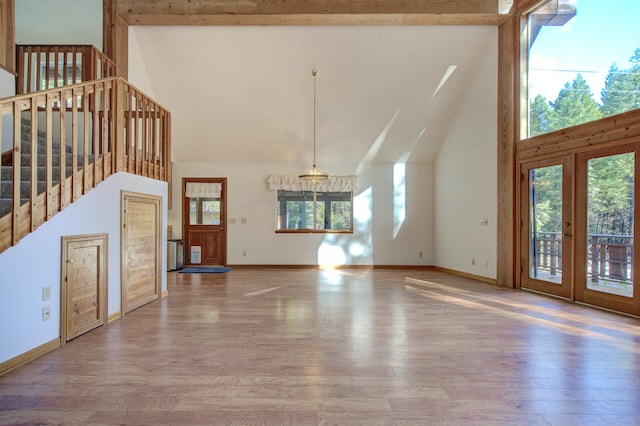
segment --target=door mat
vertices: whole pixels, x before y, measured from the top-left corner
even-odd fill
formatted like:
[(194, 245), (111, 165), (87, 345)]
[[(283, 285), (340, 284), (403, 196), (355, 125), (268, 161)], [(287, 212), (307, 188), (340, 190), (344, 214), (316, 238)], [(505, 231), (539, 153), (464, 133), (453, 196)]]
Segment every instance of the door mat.
[(232, 269), (229, 267), (186, 267), (179, 271), (179, 273), (225, 273)]

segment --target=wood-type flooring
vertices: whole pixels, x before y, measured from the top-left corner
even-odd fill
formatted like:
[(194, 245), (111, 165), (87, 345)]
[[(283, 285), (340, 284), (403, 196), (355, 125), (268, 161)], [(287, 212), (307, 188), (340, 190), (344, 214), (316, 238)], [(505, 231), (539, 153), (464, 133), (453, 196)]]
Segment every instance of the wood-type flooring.
[(81, 336), (30, 363), (0, 377), (0, 424), (127, 425), (565, 425), (640, 425), (640, 320), (521, 291), (500, 289), (478, 282), (431, 270), (375, 269), (316, 270), (312, 269), (236, 268), (225, 274), (168, 274), (168, 296), (129, 313), (125, 317)]

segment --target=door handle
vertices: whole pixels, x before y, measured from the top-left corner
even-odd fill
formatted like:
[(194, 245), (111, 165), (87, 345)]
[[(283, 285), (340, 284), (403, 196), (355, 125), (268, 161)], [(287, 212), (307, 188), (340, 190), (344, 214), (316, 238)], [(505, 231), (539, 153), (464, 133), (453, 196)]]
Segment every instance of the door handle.
[(561, 236), (566, 237), (571, 237), (572, 235), (568, 233), (563, 233), (563, 235)]

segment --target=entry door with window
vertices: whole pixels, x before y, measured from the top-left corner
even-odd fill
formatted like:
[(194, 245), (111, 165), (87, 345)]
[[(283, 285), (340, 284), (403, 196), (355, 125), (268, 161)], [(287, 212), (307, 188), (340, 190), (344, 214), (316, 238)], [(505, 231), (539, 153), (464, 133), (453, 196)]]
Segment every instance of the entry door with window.
[(226, 264), (226, 178), (183, 178), (182, 182), (183, 194), (183, 232), (185, 264), (190, 265), (196, 265), (209, 266)]
[(632, 144), (624, 146), (578, 154), (576, 164), (577, 196), (576, 258), (581, 266), (576, 269), (576, 301), (640, 316), (640, 288), (634, 284), (634, 269), (638, 255), (634, 245), (638, 232), (634, 224), (634, 217), (638, 207), (637, 187), (635, 178), (640, 152), (640, 144)]
[(571, 298), (571, 268), (572, 232), (571, 207), (572, 203), (571, 178), (571, 157), (564, 157), (560, 159), (540, 161), (523, 165), (521, 169), (521, 215), (522, 219), (521, 234), (521, 287), (565, 298)]

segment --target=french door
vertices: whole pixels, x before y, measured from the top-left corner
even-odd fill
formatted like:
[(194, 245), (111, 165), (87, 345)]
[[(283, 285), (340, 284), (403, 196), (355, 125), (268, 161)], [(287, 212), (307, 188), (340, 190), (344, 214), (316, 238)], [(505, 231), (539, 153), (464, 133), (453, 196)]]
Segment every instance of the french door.
[(520, 284), (521, 288), (565, 298), (575, 302), (587, 304), (634, 315), (640, 315), (640, 288), (634, 284), (634, 266), (639, 259), (634, 246), (637, 237), (633, 219), (640, 208), (636, 175), (640, 153), (640, 144), (630, 144), (622, 146), (590, 151), (521, 165), (520, 206), (522, 222), (520, 234)]
[(634, 284), (634, 267), (638, 259), (634, 244), (637, 239), (634, 218), (639, 206), (637, 170), (640, 153), (640, 144), (632, 144), (619, 147), (578, 154), (576, 160), (576, 180), (581, 183), (576, 206), (578, 217), (576, 232), (582, 236), (575, 246), (576, 258), (582, 260), (582, 266), (576, 269), (576, 301), (634, 315), (640, 315), (640, 296), (639, 287)]
[(566, 156), (558, 159), (539, 161), (523, 165), (521, 169), (521, 212), (522, 218), (521, 237), (521, 288), (532, 290), (565, 298), (571, 298), (572, 268), (572, 206), (573, 195), (571, 182), (573, 173), (571, 157)]

